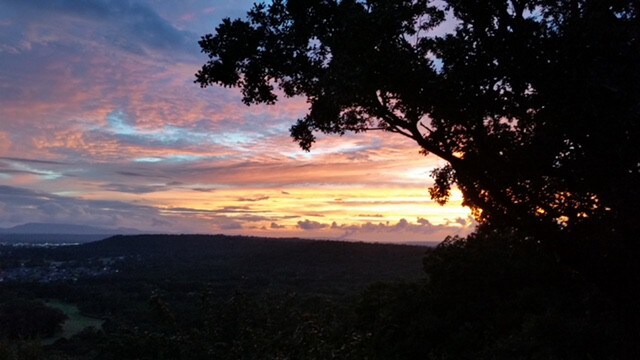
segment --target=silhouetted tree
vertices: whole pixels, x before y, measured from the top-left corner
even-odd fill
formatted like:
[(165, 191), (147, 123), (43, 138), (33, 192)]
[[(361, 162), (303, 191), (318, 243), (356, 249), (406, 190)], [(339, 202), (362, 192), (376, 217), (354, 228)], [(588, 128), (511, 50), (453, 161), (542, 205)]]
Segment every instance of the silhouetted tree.
[(366, 358), (375, 359), (637, 359), (640, 349), (637, 316), (638, 312), (625, 308), (611, 292), (597, 286), (541, 248), (512, 234), (480, 231), (465, 238), (449, 238), (428, 252), (423, 264), (429, 280), (423, 283), (396, 283), (373, 286), (361, 294), (356, 309), (358, 330), (368, 335), (360, 346), (371, 352)]
[[(244, 20), (223, 20), (214, 33), (203, 36), (199, 44), (210, 59), (195, 76), (202, 88), (213, 84), (241, 88), (245, 104), (275, 104), (279, 95), (305, 97), (311, 105), (308, 114), (291, 127), (291, 134), (304, 150), (310, 150), (318, 132), (333, 134), (378, 130), (400, 134), (417, 142), (424, 154), (433, 153), (449, 163), (433, 172), (435, 183), (429, 194), (440, 203), (446, 202), (455, 183), (462, 191), (465, 202), (485, 224), (514, 227), (543, 234), (603, 231), (607, 236), (638, 231), (638, 225), (632, 215), (640, 199), (640, 149), (638, 145), (640, 120), (640, 25), (637, 0), (493, 0), (489, 1), (367, 0), (276, 0), (267, 4), (256, 4)], [(455, 26), (450, 32), (442, 31), (449, 24)]]

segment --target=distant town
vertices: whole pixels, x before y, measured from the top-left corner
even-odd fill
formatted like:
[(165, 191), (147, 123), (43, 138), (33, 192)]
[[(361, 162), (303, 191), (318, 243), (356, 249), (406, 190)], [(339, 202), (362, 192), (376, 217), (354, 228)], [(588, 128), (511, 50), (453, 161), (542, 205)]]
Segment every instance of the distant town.
[[(21, 262), (15, 266), (4, 268), (0, 268), (0, 282), (28, 282), (41, 283), (64, 282), (74, 282), (82, 279), (99, 277), (108, 275), (118, 273), (117, 264), (124, 261), (125, 256), (113, 258), (88, 259), (80, 261), (76, 260), (68, 261), (50, 261), (44, 260), (40, 261), (26, 260)], [(34, 245), (30, 244), (29, 247), (47, 247), (42, 244)], [(14, 244), (13, 247), (21, 247), (21, 244)], [(53, 246), (61, 246), (59, 243)], [(0, 255), (2, 255), (2, 250), (0, 250)]]

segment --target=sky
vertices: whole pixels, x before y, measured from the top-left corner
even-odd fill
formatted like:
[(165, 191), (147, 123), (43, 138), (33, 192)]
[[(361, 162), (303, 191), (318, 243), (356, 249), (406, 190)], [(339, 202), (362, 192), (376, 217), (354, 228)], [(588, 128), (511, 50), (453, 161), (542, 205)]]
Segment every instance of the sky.
[(245, 106), (237, 89), (213, 87), (202, 89), (194, 82), (196, 71), (208, 60), (196, 44), (202, 34), (211, 33), (224, 17), (243, 17), (253, 1), (235, 0), (121, 0), (0, 0), (0, 228), (31, 222), (71, 223), (113, 228), (128, 227), (152, 232), (237, 234), (274, 237), (298, 237), (399, 243), (442, 240), (446, 235), (464, 235), (474, 228), (469, 209), (462, 207), (460, 194), (455, 191), (449, 205), (439, 206), (428, 197), (431, 170), (444, 164), (436, 157), (419, 155), (417, 145), (398, 135), (376, 132), (342, 136), (321, 136), (310, 152), (303, 152), (289, 137), (288, 128), (309, 109), (305, 99), (282, 99), (275, 105)]

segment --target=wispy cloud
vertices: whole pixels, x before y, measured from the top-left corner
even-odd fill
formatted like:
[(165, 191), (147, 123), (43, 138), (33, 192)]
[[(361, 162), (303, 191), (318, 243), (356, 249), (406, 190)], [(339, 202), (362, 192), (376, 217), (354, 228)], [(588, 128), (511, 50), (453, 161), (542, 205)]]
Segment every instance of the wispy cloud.
[[(90, 23), (89, 29), (97, 31), (93, 35), (97, 41), (103, 41), (115, 47), (138, 54), (145, 52), (147, 48), (152, 49), (160, 49), (169, 51), (194, 46), (190, 41), (197, 35), (176, 28), (170, 23), (161, 17), (149, 6), (143, 3), (130, 1), (115, 1), (93, 0), (85, 1), (63, 0), (50, 1), (46, 0), (21, 1), (17, 0), (8, 0), (4, 4), (24, 18), (38, 18), (43, 19), (39, 25), (44, 27), (50, 25), (49, 21), (77, 22), (77, 25)], [(33, 32), (28, 34), (22, 42), (22, 47), (29, 49), (36, 43), (42, 43), (46, 44), (59, 39), (55, 33)], [(70, 32), (65, 34), (67, 36), (83, 34)]]
[(57, 165), (67, 165), (67, 163), (55, 161), (42, 160), (36, 159), (31, 159), (12, 157), (1, 157), (0, 155), (0, 160), (2, 160), (19, 163), (29, 163), (36, 164)]
[(116, 227), (121, 226), (151, 228), (155, 220), (160, 220), (159, 212), (154, 207), (138, 205), (125, 202), (102, 200), (88, 200), (77, 198), (60, 196), (26, 189), (7, 186), (0, 186), (1, 224), (5, 226), (29, 222), (37, 222), (84, 223), (82, 224)]

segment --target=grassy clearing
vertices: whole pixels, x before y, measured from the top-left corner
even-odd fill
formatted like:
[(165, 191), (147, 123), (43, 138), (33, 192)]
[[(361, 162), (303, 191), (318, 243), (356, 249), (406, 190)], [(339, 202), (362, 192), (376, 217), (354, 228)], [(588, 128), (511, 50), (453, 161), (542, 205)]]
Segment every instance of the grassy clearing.
[(99, 330), (104, 322), (104, 320), (88, 317), (81, 314), (77, 306), (73, 304), (59, 301), (49, 301), (45, 304), (50, 307), (58, 309), (64, 312), (69, 318), (62, 326), (62, 331), (54, 336), (43, 340), (43, 344), (50, 344), (61, 338), (69, 338), (88, 327), (93, 327)]

